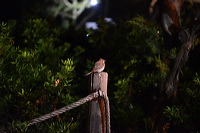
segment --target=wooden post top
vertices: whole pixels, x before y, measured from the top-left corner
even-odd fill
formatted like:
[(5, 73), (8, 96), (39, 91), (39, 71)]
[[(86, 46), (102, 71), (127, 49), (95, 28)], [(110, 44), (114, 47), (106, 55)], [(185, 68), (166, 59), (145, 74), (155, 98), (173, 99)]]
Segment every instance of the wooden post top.
[[(89, 133), (106, 133), (106, 119), (105, 106), (105, 102), (104, 102), (103, 98), (99, 98), (90, 102), (89, 117)], [(100, 90), (104, 92), (105, 95), (107, 95), (107, 90), (108, 74), (105, 72), (102, 72), (98, 73), (92, 73), (90, 76), (90, 93), (95, 92)]]
[(106, 72), (102, 72), (98, 73), (95, 73), (91, 74), (90, 79), (91, 79), (90, 82), (90, 87), (92, 88), (90, 88), (92, 92), (100, 90), (104, 92), (105, 95), (107, 95), (107, 89), (108, 77), (108, 73)]

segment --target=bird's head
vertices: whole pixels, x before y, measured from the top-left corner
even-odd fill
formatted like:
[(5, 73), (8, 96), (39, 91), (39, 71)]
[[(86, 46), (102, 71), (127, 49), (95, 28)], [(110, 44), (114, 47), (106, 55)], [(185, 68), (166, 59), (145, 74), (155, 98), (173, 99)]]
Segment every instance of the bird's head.
[(104, 63), (105, 63), (106, 60), (105, 60), (101, 58), (98, 60)]

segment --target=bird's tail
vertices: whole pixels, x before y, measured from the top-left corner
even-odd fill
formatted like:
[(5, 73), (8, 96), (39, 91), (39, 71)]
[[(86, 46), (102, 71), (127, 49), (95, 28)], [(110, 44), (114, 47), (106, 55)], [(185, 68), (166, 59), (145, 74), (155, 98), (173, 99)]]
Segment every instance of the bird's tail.
[(83, 76), (87, 76), (91, 74), (92, 72), (92, 71), (88, 73)]

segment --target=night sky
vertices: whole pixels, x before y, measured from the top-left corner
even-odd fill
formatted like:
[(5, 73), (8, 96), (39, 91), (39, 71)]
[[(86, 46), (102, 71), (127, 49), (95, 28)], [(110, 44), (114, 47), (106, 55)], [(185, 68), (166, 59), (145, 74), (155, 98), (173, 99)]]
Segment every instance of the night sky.
[[(29, 18), (40, 17), (44, 17), (45, 19), (45, 11), (48, 5), (51, 5), (50, 0), (1, 0), (0, 9), (0, 20), (3, 21), (10, 19), (16, 19), (25, 17)], [(133, 18), (136, 14), (139, 14), (145, 16), (147, 13), (148, 6), (148, 2), (144, 0), (102, 0), (100, 5), (98, 5), (98, 9), (96, 14), (94, 15), (93, 19), (95, 19), (99, 17), (100, 16), (107, 17), (111, 17), (114, 19), (125, 19), (125, 20)]]

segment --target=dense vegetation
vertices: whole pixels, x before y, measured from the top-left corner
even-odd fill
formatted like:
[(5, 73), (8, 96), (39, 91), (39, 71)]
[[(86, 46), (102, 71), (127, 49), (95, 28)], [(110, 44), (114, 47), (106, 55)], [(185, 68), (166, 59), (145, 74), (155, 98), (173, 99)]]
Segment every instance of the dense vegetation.
[(84, 30), (76, 31), (71, 27), (65, 30), (54, 27), (46, 21), (41, 19), (31, 19), (27, 21), (15, 21), (1, 22), (0, 27), (0, 114), (0, 130), (15, 132), (86, 132), (87, 122), (87, 104), (81, 106), (75, 109), (28, 128), (27, 123), (33, 119), (69, 104), (87, 95), (88, 93), (88, 79), (82, 75), (90, 70), (96, 60), (100, 58), (106, 59), (106, 70), (109, 74), (108, 91), (108, 95), (110, 99), (111, 119), (112, 132), (148, 132), (178, 130), (190, 131), (195, 132), (199, 131), (200, 109), (200, 67), (199, 56), (200, 48), (197, 41), (193, 51), (190, 55), (189, 61), (185, 64), (178, 88), (178, 92), (175, 99), (162, 103), (157, 97), (160, 91), (159, 86), (169, 73), (178, 49), (177, 47), (169, 48), (165, 45), (161, 28), (156, 24), (146, 20), (140, 16), (126, 22), (122, 22), (108, 23), (101, 19), (98, 22), (99, 26), (99, 30)]

